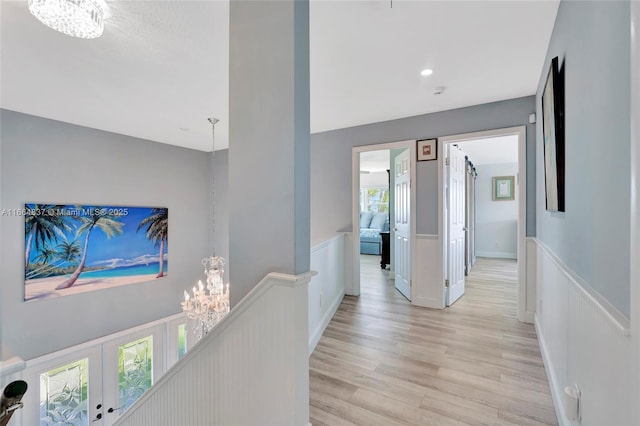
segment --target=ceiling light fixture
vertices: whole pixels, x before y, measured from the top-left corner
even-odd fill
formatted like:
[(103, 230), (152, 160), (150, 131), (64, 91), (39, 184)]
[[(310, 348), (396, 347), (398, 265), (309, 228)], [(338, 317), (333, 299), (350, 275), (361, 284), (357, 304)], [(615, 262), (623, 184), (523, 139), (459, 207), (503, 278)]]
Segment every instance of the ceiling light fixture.
[(446, 87), (442, 86), (438, 86), (434, 88), (433, 96), (441, 95), (446, 89)]
[[(193, 322), (193, 331), (198, 341), (204, 336), (230, 311), (229, 296), (229, 284), (224, 285), (224, 266), (226, 262), (224, 258), (215, 255), (215, 195), (214, 174), (211, 173), (212, 180), (211, 185), (212, 190), (211, 199), (211, 227), (212, 233), (210, 242), (212, 255), (201, 260), (205, 268), (206, 286), (199, 280), (198, 285), (193, 287), (193, 296), (184, 290), (184, 301), (182, 307), (188, 319)], [(213, 169), (215, 162), (215, 124), (220, 121), (216, 118), (212, 117), (208, 119), (212, 126), (212, 141), (211, 164)]]
[(96, 38), (102, 35), (104, 28), (104, 6), (97, 0), (29, 0), (29, 9), (32, 15), (48, 27), (73, 37), (89, 39)]
[(421, 71), (421, 75), (424, 76), (428, 76), (432, 74), (433, 74), (433, 70), (431, 69), (425, 69)]

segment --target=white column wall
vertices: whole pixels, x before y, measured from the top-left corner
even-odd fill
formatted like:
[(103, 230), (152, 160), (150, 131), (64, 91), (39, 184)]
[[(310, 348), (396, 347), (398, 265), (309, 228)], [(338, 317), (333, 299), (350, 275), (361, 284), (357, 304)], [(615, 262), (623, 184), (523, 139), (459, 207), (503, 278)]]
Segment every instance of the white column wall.
[(270, 271), (297, 275), (309, 270), (310, 243), (309, 230), (309, 166), (309, 1), (284, 0), (275, 2), (251, 1), (230, 2), (230, 97), (229, 202), (231, 302), (233, 306)]

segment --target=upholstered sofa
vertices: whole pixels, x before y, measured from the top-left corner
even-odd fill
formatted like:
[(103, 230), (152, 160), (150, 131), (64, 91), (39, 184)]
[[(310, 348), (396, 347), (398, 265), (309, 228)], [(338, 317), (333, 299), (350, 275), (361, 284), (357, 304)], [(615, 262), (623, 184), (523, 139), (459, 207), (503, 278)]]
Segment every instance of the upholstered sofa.
[(382, 213), (360, 212), (360, 253), (365, 254), (380, 255), (382, 251), (382, 239), (379, 232), (389, 232), (389, 218), (388, 213)]

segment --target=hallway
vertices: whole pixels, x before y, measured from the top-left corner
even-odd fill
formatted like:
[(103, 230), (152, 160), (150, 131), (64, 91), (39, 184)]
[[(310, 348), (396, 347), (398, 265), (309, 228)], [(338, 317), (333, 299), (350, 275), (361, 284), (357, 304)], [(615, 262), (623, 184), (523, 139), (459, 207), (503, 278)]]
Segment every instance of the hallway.
[(447, 310), (433, 310), (411, 306), (394, 288), (388, 277), (389, 272), (380, 270), (378, 256), (363, 256), (361, 297), (346, 296), (310, 358), (310, 417), (313, 425), (390, 425), (395, 424), (428, 425), (488, 424), (492, 425), (553, 424), (557, 422), (533, 325), (520, 323), (516, 320), (516, 261), (479, 258), (467, 282), (466, 294)]

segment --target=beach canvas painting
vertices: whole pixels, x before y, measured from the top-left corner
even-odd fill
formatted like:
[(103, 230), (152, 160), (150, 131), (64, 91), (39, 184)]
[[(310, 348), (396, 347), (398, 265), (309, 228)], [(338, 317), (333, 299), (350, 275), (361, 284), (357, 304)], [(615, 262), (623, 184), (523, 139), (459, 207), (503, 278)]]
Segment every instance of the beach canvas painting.
[(160, 207), (138, 207), (37, 204), (26, 204), (23, 213), (25, 221), (25, 301), (55, 297), (160, 279), (168, 274), (168, 209)]

